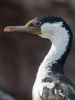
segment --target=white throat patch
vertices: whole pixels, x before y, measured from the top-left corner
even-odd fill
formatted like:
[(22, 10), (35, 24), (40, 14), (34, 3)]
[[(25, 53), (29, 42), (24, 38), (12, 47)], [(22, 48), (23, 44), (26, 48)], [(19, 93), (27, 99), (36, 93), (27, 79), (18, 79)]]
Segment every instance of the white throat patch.
[(66, 51), (66, 47), (67, 47), (69, 41), (69, 37), (68, 30), (67, 31), (65, 27), (62, 27), (63, 23), (64, 22), (58, 22), (56, 23), (52, 23), (54, 24), (48, 23), (46, 23), (41, 26), (41, 30), (42, 34), (41, 36), (50, 40), (51, 40), (52, 44), (51, 50), (50, 50), (45, 59), (49, 58), (49, 62), (47, 60), (47, 64), (48, 63), (55, 61), (61, 58), (61, 57), (64, 53)]

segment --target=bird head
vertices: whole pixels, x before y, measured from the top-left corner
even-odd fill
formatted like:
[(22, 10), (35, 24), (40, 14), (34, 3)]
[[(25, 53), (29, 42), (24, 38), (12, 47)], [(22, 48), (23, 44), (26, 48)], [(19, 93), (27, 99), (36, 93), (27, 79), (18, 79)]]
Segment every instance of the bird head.
[[(26, 24), (22, 26), (9, 26), (4, 29), (5, 32), (25, 32), (39, 35), (44, 38), (45, 38), (49, 39), (52, 43), (52, 48), (53, 48), (52, 50), (53, 54), (52, 56), (53, 58), (56, 53), (57, 52), (56, 58), (55, 58), (56, 60), (61, 58), (64, 60), (62, 60), (64, 63), (67, 56), (70, 51), (72, 43), (72, 36), (73, 38), (71, 30), (67, 23), (61, 18), (60, 17), (46, 16), (40, 16), (42, 17), (38, 17), (31, 20)], [(54, 49), (54, 53), (53, 51)], [(65, 53), (65, 57), (64, 55)]]
[(40, 35), (42, 37), (47, 38), (53, 41), (54, 39), (54, 42), (56, 37), (57, 40), (62, 38), (62, 36), (65, 40), (66, 39), (65, 36), (70, 37), (68, 36), (72, 35), (72, 33), (69, 27), (63, 19), (59, 17), (47, 16), (40, 16), (42, 17), (37, 17), (31, 20), (26, 24), (22, 26), (9, 26), (4, 29), (5, 32), (24, 32)]

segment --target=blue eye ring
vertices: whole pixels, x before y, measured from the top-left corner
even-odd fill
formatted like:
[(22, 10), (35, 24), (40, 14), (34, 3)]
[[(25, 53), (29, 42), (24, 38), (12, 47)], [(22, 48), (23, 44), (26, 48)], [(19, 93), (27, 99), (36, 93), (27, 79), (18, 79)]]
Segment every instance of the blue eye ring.
[(36, 27), (42, 26), (41, 25), (42, 22), (40, 21), (36, 21), (35, 24)]

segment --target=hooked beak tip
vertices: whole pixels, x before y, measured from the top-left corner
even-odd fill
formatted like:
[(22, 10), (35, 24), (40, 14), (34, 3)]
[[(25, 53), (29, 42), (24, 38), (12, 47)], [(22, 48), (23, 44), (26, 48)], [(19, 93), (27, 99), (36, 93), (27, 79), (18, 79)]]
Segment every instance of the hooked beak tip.
[(4, 32), (10, 32), (10, 30), (7, 26), (5, 29), (4, 27)]

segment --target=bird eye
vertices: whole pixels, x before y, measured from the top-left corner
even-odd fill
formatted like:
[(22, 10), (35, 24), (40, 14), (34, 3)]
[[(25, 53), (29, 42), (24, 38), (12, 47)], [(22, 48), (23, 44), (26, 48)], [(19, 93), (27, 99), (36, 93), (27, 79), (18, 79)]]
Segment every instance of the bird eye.
[(36, 28), (37, 27), (41, 26), (41, 21), (36, 21), (35, 24)]

